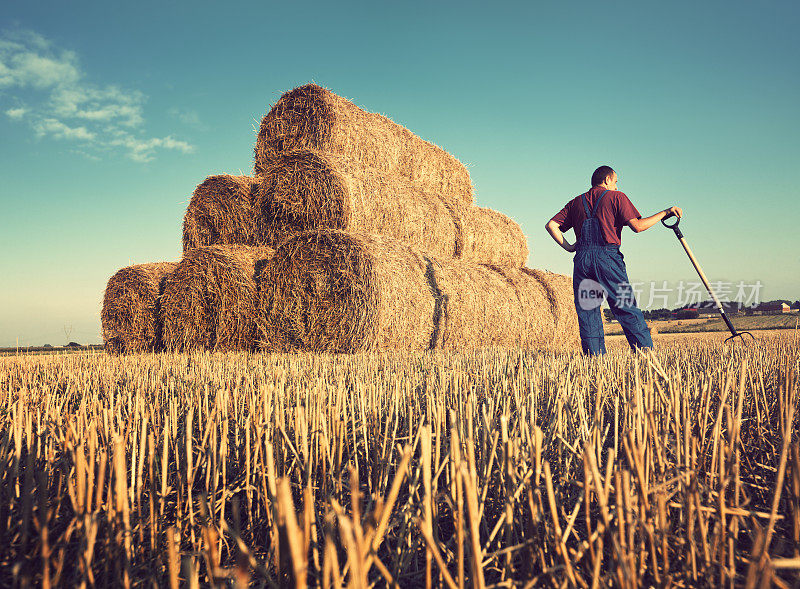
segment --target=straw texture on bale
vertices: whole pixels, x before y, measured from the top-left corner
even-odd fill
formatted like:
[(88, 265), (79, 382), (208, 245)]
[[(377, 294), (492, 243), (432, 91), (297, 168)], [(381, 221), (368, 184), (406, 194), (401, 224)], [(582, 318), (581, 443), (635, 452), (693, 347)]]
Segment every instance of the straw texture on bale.
[(166, 276), (176, 268), (177, 263), (162, 262), (129, 266), (118, 271), (109, 280), (106, 288), (101, 312), (102, 334), (106, 351), (113, 353), (153, 352), (161, 349), (160, 299)]
[(577, 315), (574, 304), (574, 295), (571, 276), (567, 276), (544, 270), (523, 267), (520, 272), (539, 282), (545, 289), (555, 322), (554, 331), (554, 338), (552, 347), (565, 350), (580, 349), (580, 339)]
[(265, 172), (268, 160), (287, 150), (309, 148), (348, 156), (368, 166), (400, 175), (420, 183), (453, 203), (472, 203), (472, 186), (468, 171), (457, 159), (442, 149), (422, 139), (384, 116), (364, 111), (351, 102), (316, 84), (308, 84), (285, 93), (262, 120), (255, 147), (255, 176), (262, 176)]
[(504, 215), (495, 211), (470, 205), (458, 206), (448, 202), (418, 183), (413, 182), (400, 175), (364, 165), (350, 157), (308, 149), (286, 151), (267, 162), (262, 182), (255, 194), (255, 205), (262, 217), (272, 220), (263, 226), (262, 242), (276, 244), (289, 234), (325, 228), (386, 235), (437, 257), (445, 258), (458, 257), (478, 262), (520, 266), (524, 264), (528, 255), (527, 242), (518, 224)]
[(453, 209), (454, 220), (460, 237), (455, 257), (479, 263), (505, 265), (520, 267), (524, 265), (529, 255), (528, 242), (519, 224), (504, 214), (489, 208), (471, 206)]
[(549, 347), (562, 341), (571, 346), (574, 341), (571, 335), (555, 333), (558, 318), (553, 313), (553, 292), (535, 274), (518, 269), (493, 267), (456, 260), (439, 261), (398, 241), (384, 236), (328, 230), (302, 233), (287, 240), (276, 251), (275, 257), (260, 270), (260, 338), (262, 348), (324, 352), (401, 349), (411, 350), (495, 347)]
[(213, 245), (193, 249), (185, 253), (182, 260), (166, 280), (162, 297), (163, 337), (165, 349), (176, 351), (202, 349), (220, 351), (253, 349), (254, 344), (255, 315), (257, 310), (257, 286), (254, 278), (258, 265), (271, 258), (275, 252), (272, 248), (237, 245)]
[(195, 189), (184, 217), (183, 230), (183, 248), (184, 252), (197, 247), (219, 244), (261, 245), (258, 238), (256, 218), (253, 206), (253, 194), (260, 180), (245, 176), (215, 175), (209, 177)]
[[(566, 276), (542, 270), (535, 270), (524, 268), (523, 271), (536, 274), (538, 279), (545, 285), (549, 292), (549, 296), (557, 322), (556, 329), (559, 334), (572, 334), (574, 338), (566, 343), (570, 344), (573, 340), (575, 345), (580, 350), (580, 340), (573, 280), (572, 276)], [(607, 322), (604, 313), (601, 312), (600, 317), (604, 327)]]

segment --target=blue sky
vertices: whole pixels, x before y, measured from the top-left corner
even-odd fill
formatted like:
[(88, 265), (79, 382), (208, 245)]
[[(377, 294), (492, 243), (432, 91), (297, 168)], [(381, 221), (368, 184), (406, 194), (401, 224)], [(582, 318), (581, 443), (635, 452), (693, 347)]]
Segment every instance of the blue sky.
[[(64, 344), (66, 336), (82, 343), (100, 342), (99, 310), (107, 277), (126, 264), (179, 259), (182, 215), (195, 186), (214, 173), (251, 173), (257, 122), (284, 91), (313, 80), (373, 111), (381, 112), (451, 152), (470, 168), (478, 204), (498, 209), (519, 221), (530, 242), (529, 266), (571, 273), (571, 258), (544, 233), (543, 225), (566, 201), (585, 190), (594, 167), (607, 163), (619, 171), (621, 187), (645, 216), (674, 203), (685, 208), (684, 233), (711, 279), (728, 285), (761, 283), (760, 298), (800, 298), (799, 212), (796, 176), (800, 151), (799, 5), (793, 2), (668, 2), (384, 3), (40, 2), (5, 2), (0, 29), (0, 285), (0, 345)], [(697, 278), (672, 233), (658, 226), (642, 234), (623, 232), (623, 249), (632, 281), (672, 288)]]

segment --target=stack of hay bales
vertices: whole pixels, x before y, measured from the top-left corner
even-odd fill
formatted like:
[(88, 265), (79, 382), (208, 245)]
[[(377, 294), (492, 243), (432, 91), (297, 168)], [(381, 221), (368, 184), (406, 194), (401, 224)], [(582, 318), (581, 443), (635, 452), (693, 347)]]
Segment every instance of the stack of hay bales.
[[(286, 93), (262, 119), (255, 148), (255, 177), (219, 175), (209, 177), (195, 189), (183, 222), (183, 259), (163, 273), (140, 281), (148, 296), (129, 303), (118, 299), (117, 277), (132, 269), (123, 269), (109, 281), (103, 309), (104, 337), (112, 351), (169, 350), (238, 350), (346, 352), (395, 349), (418, 350), (487, 347), (550, 347), (575, 349), (579, 340), (570, 278), (523, 267), (530, 252), (519, 225), (501, 213), (475, 205), (468, 171), (456, 158), (381, 115), (365, 112), (350, 102), (313, 83)], [(143, 332), (140, 323), (125, 318), (135, 315), (149, 318), (151, 329)]]
[(260, 273), (262, 317), (268, 318), (262, 325), (262, 344), (265, 349), (289, 349), (334, 352), (399, 349), (462, 349), (478, 347), (542, 347), (573, 348), (576, 343), (577, 330), (572, 305), (570, 278), (520, 267), (477, 264), (455, 259), (437, 259), (394, 239), (377, 235), (322, 229), (296, 235), (282, 244)]

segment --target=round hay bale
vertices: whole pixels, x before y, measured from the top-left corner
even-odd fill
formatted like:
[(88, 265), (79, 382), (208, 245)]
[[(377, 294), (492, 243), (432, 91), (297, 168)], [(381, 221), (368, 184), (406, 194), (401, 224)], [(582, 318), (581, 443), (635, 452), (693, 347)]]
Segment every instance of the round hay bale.
[(528, 242), (518, 223), (500, 212), (484, 207), (471, 206), (458, 208), (453, 211), (458, 226), (460, 224), (461, 246), (455, 257), (474, 262), (488, 264), (495, 264), (503, 266), (521, 267), (525, 265), (529, 254)]
[(384, 236), (320, 229), (294, 236), (280, 246), (272, 260), (263, 266), (260, 273), (260, 339), (263, 348), (332, 352), (399, 349), (413, 350), (494, 347), (548, 347), (555, 340), (555, 322), (547, 288), (538, 280), (520, 269), (493, 267), (456, 260), (439, 261), (400, 242)]
[(263, 225), (262, 243), (277, 244), (288, 235), (305, 231), (326, 228), (386, 235), (440, 258), (458, 257), (478, 262), (520, 266), (524, 264), (528, 255), (527, 243), (519, 225), (501, 213), (488, 209), (471, 206), (456, 206), (403, 176), (363, 165), (350, 157), (308, 149), (285, 151), (267, 162), (262, 183), (255, 193), (255, 205), (261, 217), (270, 219), (271, 223)]
[(256, 207), (262, 216), (269, 217), (273, 222), (264, 225), (263, 240), (268, 243), (279, 243), (284, 236), (322, 228), (328, 228), (388, 235), (415, 247), (441, 256), (452, 257), (456, 248), (456, 235), (454, 222), (448, 209), (437, 196), (425, 192), (401, 176), (362, 166), (350, 158), (329, 153), (305, 149), (286, 152), (270, 160), (266, 167), (263, 180), (255, 195)]
[(467, 204), (472, 203), (472, 186), (468, 171), (456, 158), (437, 146), (423, 140), (408, 130), (384, 116), (364, 111), (351, 102), (316, 84), (308, 84), (285, 93), (262, 119), (255, 148), (255, 176), (264, 176), (268, 160), (287, 150), (309, 148), (348, 156), (359, 161), (364, 165), (400, 175), (425, 185), (428, 189), (452, 202)]
[(274, 255), (273, 248), (238, 245), (212, 245), (189, 250), (165, 282), (162, 298), (163, 338), (165, 348), (174, 351), (201, 349), (220, 351), (253, 349), (254, 345), (255, 314), (257, 307), (257, 288), (255, 278), (257, 266)]
[(101, 314), (102, 334), (106, 350), (110, 353), (129, 353), (158, 351), (162, 346), (161, 336), (160, 301), (165, 279), (176, 267), (176, 263), (162, 262), (135, 265), (120, 269), (109, 279), (105, 291)]
[[(580, 350), (580, 338), (577, 314), (574, 301), (574, 294), (572, 277), (559, 274), (544, 270), (526, 268), (522, 268), (522, 272), (535, 279), (545, 288), (555, 322), (553, 347), (568, 350), (576, 349)], [(605, 317), (601, 313), (601, 318)]]
[(259, 245), (255, 211), (253, 207), (253, 194), (259, 183), (258, 179), (245, 176), (215, 175), (209, 177), (195, 189), (186, 212), (183, 225), (183, 248), (184, 252), (194, 248), (217, 244), (230, 244)]

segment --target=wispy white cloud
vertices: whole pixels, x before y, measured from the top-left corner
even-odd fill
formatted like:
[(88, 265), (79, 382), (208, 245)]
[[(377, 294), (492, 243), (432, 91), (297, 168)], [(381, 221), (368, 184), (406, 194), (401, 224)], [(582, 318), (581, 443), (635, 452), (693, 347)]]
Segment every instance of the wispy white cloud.
[(194, 110), (188, 109), (170, 108), (169, 114), (183, 123), (192, 127), (199, 128), (204, 128), (204, 126), (200, 119), (198, 112)]
[(56, 119), (52, 118), (45, 118), (35, 121), (32, 126), (35, 132), (38, 137), (44, 137), (49, 135), (58, 139), (74, 139), (86, 141), (93, 141), (97, 138), (96, 134), (90, 131), (85, 126), (71, 127)]
[(31, 31), (4, 31), (0, 36), (0, 88), (19, 88), (32, 87), (36, 89), (44, 89), (75, 83), (80, 79), (76, 55), (69, 51), (56, 51), (46, 39)]
[(152, 138), (144, 140), (137, 139), (129, 135), (124, 136), (112, 141), (110, 145), (118, 145), (123, 146), (128, 149), (129, 156), (136, 161), (144, 162), (152, 160), (156, 149), (171, 149), (180, 151), (184, 153), (189, 153), (193, 151), (193, 146), (181, 140), (177, 140), (170, 136), (162, 138)]
[(51, 57), (39, 55), (23, 49), (12, 53), (5, 62), (5, 75), (0, 81), (3, 86), (12, 87), (32, 87), (36, 89), (44, 89), (74, 84), (78, 82), (80, 74), (75, 64), (76, 58), (72, 52), (62, 52)]
[(147, 137), (143, 130), (144, 124), (143, 106), (147, 97), (139, 90), (127, 90), (115, 85), (98, 85), (88, 81), (74, 52), (57, 48), (47, 39), (32, 31), (0, 31), (0, 107), (4, 99), (10, 98), (15, 105), (4, 111), (11, 120), (26, 121), (38, 138), (49, 137), (83, 142), (81, 153), (89, 154), (91, 148), (101, 151), (111, 148), (121, 148), (134, 161), (151, 161), (158, 150), (176, 150), (187, 154), (194, 149), (189, 143), (172, 137)]
[(114, 121), (128, 127), (137, 127), (143, 123), (142, 108), (145, 98), (140, 91), (125, 92), (114, 86), (109, 86), (102, 88), (80, 85), (73, 85), (58, 88), (51, 94), (49, 103), (54, 113), (62, 117), (71, 117), (94, 121)]
[(14, 119), (20, 119), (27, 113), (27, 109), (23, 107), (16, 108), (11, 108), (5, 111), (5, 113), (9, 118)]

